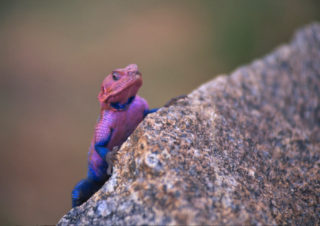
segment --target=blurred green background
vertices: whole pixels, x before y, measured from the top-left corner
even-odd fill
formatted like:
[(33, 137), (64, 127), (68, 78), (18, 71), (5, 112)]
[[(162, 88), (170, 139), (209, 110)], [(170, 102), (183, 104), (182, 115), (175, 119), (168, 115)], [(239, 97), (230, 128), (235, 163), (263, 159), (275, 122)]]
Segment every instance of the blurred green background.
[(139, 94), (146, 98), (152, 107), (161, 106), (172, 97), (188, 93), (203, 83), (222, 73), (228, 73), (236, 68), (268, 53), (282, 43), (289, 41), (296, 29), (306, 24), (320, 19), (320, 1), (293, 0), (283, 1), (272, 0), (268, 1), (253, 0), (249, 1), (149, 1), (1, 1), (0, 20), (1, 118), (1, 133), (0, 170), (1, 187), (0, 198), (0, 222), (8, 224), (55, 224), (71, 207), (70, 193), (75, 183), (86, 176), (87, 152), (99, 110), (99, 106), (96, 98), (102, 80), (112, 69), (125, 66), (130, 63), (137, 63), (143, 75), (144, 85)]

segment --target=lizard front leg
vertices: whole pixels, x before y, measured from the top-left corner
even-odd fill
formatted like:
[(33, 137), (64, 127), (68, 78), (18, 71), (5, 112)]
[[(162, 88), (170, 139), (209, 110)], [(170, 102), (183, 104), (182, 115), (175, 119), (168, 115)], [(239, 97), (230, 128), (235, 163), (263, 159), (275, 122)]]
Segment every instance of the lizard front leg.
[(111, 139), (113, 133), (113, 129), (111, 127), (107, 132), (103, 131), (103, 134), (99, 134), (98, 135), (99, 131), (97, 128), (96, 133), (97, 133), (95, 139), (95, 144), (94, 146), (95, 150), (99, 155), (102, 159), (105, 159), (107, 154), (109, 151), (110, 150), (106, 147)]

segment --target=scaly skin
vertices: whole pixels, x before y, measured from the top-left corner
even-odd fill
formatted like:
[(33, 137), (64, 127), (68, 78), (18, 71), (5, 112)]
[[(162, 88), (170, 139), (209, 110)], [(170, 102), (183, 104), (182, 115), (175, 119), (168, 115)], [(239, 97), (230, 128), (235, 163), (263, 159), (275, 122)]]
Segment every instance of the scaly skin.
[(80, 205), (92, 196), (105, 182), (110, 176), (112, 167), (111, 154), (113, 150), (117, 150), (143, 119), (148, 114), (156, 111), (157, 109), (149, 110), (146, 100), (136, 95), (142, 84), (142, 78), (140, 73), (136, 64), (131, 64), (122, 69), (116, 69), (105, 78), (102, 84), (98, 97), (101, 107), (100, 116), (96, 125), (94, 135), (89, 149), (88, 158), (88, 169), (87, 178), (83, 179), (77, 184), (72, 192), (72, 207)]

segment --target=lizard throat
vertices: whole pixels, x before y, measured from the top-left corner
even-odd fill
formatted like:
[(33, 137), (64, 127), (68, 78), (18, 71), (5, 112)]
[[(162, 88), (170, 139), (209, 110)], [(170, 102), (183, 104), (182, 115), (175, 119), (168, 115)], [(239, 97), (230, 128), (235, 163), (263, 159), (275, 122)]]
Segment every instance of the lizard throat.
[(120, 111), (126, 110), (128, 106), (132, 103), (135, 98), (135, 96), (131, 96), (133, 97), (128, 98), (127, 102), (123, 104), (121, 104), (118, 102), (110, 103), (110, 106), (114, 109)]

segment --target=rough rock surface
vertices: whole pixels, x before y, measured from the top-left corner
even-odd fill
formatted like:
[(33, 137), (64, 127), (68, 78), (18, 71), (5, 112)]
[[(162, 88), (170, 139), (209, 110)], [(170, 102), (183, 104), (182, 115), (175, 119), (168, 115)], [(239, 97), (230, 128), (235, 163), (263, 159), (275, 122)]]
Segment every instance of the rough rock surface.
[(73, 209), (60, 220), (59, 224), (127, 225), (138, 224), (158, 225), (177, 224), (204, 224), (209, 225), (236, 224), (257, 224), (268, 225), (281, 224), (314, 225), (320, 223), (320, 45), (320, 24), (313, 24), (299, 31), (291, 43), (281, 47), (269, 55), (237, 70), (229, 76), (221, 76), (203, 85), (186, 97), (146, 118), (119, 151), (112, 178), (90, 200), (79, 207)]

